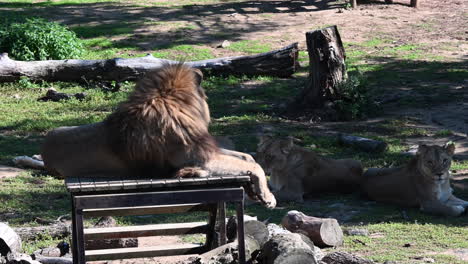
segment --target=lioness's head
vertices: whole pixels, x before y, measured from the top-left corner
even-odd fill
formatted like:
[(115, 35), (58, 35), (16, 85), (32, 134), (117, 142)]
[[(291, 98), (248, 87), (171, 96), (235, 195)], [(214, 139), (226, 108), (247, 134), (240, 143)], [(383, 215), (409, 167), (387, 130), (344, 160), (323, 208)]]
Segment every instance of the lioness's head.
[(267, 174), (271, 174), (272, 170), (279, 170), (283, 168), (287, 167), (288, 160), (288, 156), (291, 150), (294, 145), (293, 138), (276, 139), (269, 135), (263, 135), (260, 139), (257, 149), (256, 160), (260, 164)]
[(455, 149), (455, 145), (453, 143), (449, 143), (442, 147), (434, 145), (419, 145), (417, 153), (418, 169), (424, 176), (429, 178), (433, 181), (443, 181), (448, 179), (449, 175), (448, 171), (451, 165), (452, 157), (454, 153)]

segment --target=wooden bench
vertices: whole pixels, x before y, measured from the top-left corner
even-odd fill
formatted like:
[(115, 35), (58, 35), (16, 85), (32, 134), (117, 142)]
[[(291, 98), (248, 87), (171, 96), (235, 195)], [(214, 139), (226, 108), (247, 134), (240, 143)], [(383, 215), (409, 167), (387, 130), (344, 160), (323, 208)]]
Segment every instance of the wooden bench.
[[(199, 254), (210, 250), (213, 244), (216, 219), (219, 219), (220, 232), (219, 244), (226, 244), (226, 216), (225, 207), (226, 203), (232, 203), (236, 205), (236, 213), (238, 220), (238, 231), (239, 263), (245, 263), (245, 252), (243, 219), (244, 209), (244, 191), (243, 186), (250, 183), (250, 176), (224, 176), (220, 177), (177, 179), (140, 179), (112, 180), (101, 178), (66, 178), (66, 189), (71, 193), (72, 209), (72, 222), (73, 264), (81, 264), (87, 261), (150, 257), (191, 254)], [(115, 216), (146, 215), (176, 213), (194, 211), (205, 211), (209, 212), (208, 222), (145, 225), (139, 226), (104, 228), (84, 228), (83, 221), (84, 217)], [(194, 233), (206, 233), (206, 242), (202, 246), (190, 244), (166, 246), (92, 250), (85, 250), (85, 240), (105, 239), (168, 235), (195, 234)]]

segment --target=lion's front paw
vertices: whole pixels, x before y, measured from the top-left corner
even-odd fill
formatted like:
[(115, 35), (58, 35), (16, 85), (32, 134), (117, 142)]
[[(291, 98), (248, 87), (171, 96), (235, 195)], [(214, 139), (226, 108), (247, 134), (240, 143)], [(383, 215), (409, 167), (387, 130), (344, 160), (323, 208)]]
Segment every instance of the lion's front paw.
[(175, 173), (175, 178), (188, 178), (203, 177), (207, 177), (209, 176), (209, 172), (198, 167), (188, 167), (180, 169)]
[(457, 205), (452, 207), (452, 212), (454, 216), (459, 216), (465, 212), (465, 207), (462, 205)]

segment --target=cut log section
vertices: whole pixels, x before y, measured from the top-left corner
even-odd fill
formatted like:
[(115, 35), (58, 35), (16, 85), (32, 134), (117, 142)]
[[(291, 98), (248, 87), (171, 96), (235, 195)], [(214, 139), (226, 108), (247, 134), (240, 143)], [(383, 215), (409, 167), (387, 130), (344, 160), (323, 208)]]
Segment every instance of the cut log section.
[[(244, 222), (245, 246), (245, 250), (246, 259), (249, 260), (255, 258), (256, 254), (261, 248), (265, 241), (269, 236), (268, 230), (265, 224), (256, 220), (249, 220)], [(232, 263), (236, 260), (238, 260), (238, 243), (236, 239), (235, 241), (218, 247), (199, 256), (191, 263), (196, 264), (204, 264), (227, 263)], [(228, 222), (228, 232), (231, 237), (237, 237), (237, 225), (236, 221), (231, 218)]]
[[(156, 58), (151, 55), (138, 58), (123, 59), (119, 58), (104, 60), (77, 60), (73, 59), (67, 60), (27, 61), (16, 61), (9, 58), (7, 52), (0, 54), (0, 82), (9, 82), (18, 80), (22, 77), (27, 77), (32, 80), (79, 82), (92, 80), (103, 81), (117, 81), (134, 80), (147, 72), (158, 68), (167, 63), (177, 63), (174, 61)], [(298, 44), (294, 43), (281, 49), (249, 56), (242, 56), (213, 59), (200, 61), (186, 62), (190, 66), (201, 69), (207, 74), (218, 75), (230, 74), (239, 75), (266, 75), (282, 77), (288, 77), (295, 73), (298, 66)]]
[(6, 224), (4, 223), (0, 223), (0, 255), (5, 256), (9, 253), (13, 253), (20, 252), (21, 250), (21, 239), (19, 235), (11, 228)]
[(323, 257), (322, 262), (326, 263), (327, 264), (374, 264), (374, 262), (369, 260), (364, 259), (360, 257), (344, 252), (332, 252)]
[(293, 210), (288, 212), (286, 216), (282, 220), (282, 225), (288, 230), (295, 233), (300, 233), (305, 235), (310, 238), (312, 242), (316, 245), (320, 247), (330, 247), (339, 246), (343, 244), (343, 232), (336, 219), (328, 218), (319, 218), (306, 215), (298, 211)]
[(269, 240), (264, 245), (258, 258), (259, 262), (265, 264), (317, 264), (313, 249), (310, 244), (306, 243), (303, 239), (300, 234), (289, 233), (291, 234), (281, 234), (274, 236)]

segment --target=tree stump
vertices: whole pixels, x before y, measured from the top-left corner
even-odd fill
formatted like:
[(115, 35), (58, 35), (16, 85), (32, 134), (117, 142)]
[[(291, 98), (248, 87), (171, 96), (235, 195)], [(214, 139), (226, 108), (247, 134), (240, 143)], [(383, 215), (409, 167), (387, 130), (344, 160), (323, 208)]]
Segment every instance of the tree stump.
[(307, 47), (310, 61), (309, 72), (309, 79), (305, 88), (298, 99), (297, 106), (302, 108), (315, 109), (323, 107), (325, 100), (336, 98), (340, 92), (337, 85), (347, 78), (345, 59), (345, 52), (337, 26), (328, 27), (306, 33)]
[(306, 215), (298, 211), (293, 210), (288, 212), (286, 216), (282, 220), (282, 225), (288, 230), (292, 232), (299, 233), (303, 234), (310, 238), (312, 242), (316, 245), (320, 247), (330, 247), (339, 246), (343, 244), (343, 232), (336, 219), (328, 218), (319, 218)]
[(269, 240), (264, 245), (258, 258), (259, 262), (265, 264), (315, 264), (317, 263), (311, 243), (306, 243), (303, 239), (300, 234), (288, 233), (290, 234), (281, 234), (274, 236)]

